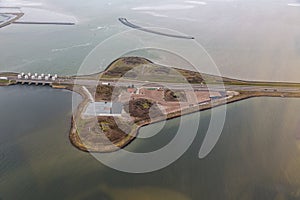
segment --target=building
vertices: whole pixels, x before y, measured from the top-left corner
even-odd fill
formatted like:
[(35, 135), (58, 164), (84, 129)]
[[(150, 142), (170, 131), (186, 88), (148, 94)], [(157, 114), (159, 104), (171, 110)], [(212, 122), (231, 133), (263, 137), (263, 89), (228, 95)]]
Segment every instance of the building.
[(8, 80), (8, 78), (6, 77), (0, 77), (0, 80)]

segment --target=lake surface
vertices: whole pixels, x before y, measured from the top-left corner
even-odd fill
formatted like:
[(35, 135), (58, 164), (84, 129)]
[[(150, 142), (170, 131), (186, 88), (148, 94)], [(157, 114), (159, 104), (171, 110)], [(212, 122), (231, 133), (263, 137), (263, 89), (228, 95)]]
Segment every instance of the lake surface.
[[(210, 111), (201, 112), (201, 121), (197, 136), (193, 144), (181, 158), (166, 168), (155, 172), (144, 174), (129, 174), (110, 169), (99, 162), (92, 155), (79, 151), (70, 144), (68, 137), (72, 112), (72, 92), (39, 86), (13, 86), (0, 89), (0, 199), (118, 199), (146, 199), (147, 195), (154, 199), (204, 199), (208, 200), (223, 199), (263, 200), (268, 199), (300, 199), (300, 127), (299, 123), (300, 99), (264, 98), (255, 98), (228, 105), (225, 125), (219, 141), (209, 156), (199, 160), (198, 155), (210, 118)], [(217, 64), (223, 75), (237, 78), (254, 80), (299, 81), (300, 51), (300, 9), (296, 6), (289, 6), (299, 1), (249, 1), (209, 1), (200, 3), (179, 1), (153, 1), (149, 3), (131, 0), (121, 1), (70, 1), (47, 0), (42, 6), (77, 18), (79, 25), (71, 27), (53, 26), (13, 25), (0, 30), (0, 71), (31, 71), (64, 74), (75, 74), (84, 58), (97, 44), (112, 35), (128, 29), (118, 22), (117, 17), (125, 17), (142, 26), (163, 27), (176, 30), (195, 37), (206, 48)], [(179, 119), (174, 119), (167, 122), (163, 130), (153, 138), (136, 140), (126, 149), (137, 152), (145, 152), (162, 147), (172, 139), (177, 130)], [(148, 132), (160, 125), (155, 124), (142, 129), (142, 132)], [(38, 3), (33, 1), (20, 1), (21, 4)], [(95, 66), (100, 71), (105, 66)], [(198, 119), (193, 115), (188, 115), (192, 119)]]
[[(198, 153), (209, 121), (210, 111), (201, 112), (201, 124), (195, 141), (188, 151), (178, 160), (170, 166), (159, 171), (146, 174), (129, 174), (113, 170), (106, 167), (89, 154), (78, 151), (70, 143), (68, 139), (68, 133), (70, 126), (71, 110), (71, 92), (44, 87), (26, 86), (14, 86), (7, 88), (1, 88), (1, 106), (0, 111), (6, 115), (1, 115), (0, 155), (0, 193), (2, 199), (96, 199), (113, 199), (111, 196), (124, 194), (124, 199), (141, 199), (151, 195), (158, 199), (163, 198), (151, 193), (163, 190), (171, 195), (176, 192), (186, 196), (186, 199), (272, 199), (282, 197), (289, 199), (297, 198), (300, 178), (299, 167), (300, 163), (299, 138), (300, 134), (298, 114), (300, 110), (300, 101), (296, 99), (264, 98), (256, 98), (232, 104), (228, 106), (226, 123), (219, 141), (209, 156), (204, 159), (198, 159)], [(165, 128), (157, 135), (149, 139), (137, 139), (126, 149), (134, 151), (145, 152), (159, 148), (172, 139), (177, 129), (178, 119), (167, 121)], [(152, 130), (150, 126), (145, 128), (141, 132)], [(187, 117), (193, 119), (193, 115)], [(122, 199), (120, 195), (117, 199)]]

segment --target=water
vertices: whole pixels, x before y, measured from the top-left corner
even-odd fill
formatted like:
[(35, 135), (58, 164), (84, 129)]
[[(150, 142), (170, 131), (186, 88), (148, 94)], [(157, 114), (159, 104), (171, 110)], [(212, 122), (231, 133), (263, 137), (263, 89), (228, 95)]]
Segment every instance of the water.
[[(83, 199), (88, 197), (92, 199), (101, 195), (104, 199), (123, 192), (131, 199), (140, 199), (154, 192), (161, 190), (167, 191), (172, 195), (176, 191), (190, 199), (263, 199), (269, 199), (276, 196), (283, 196), (287, 199), (296, 196), (299, 186), (300, 174), (297, 169), (300, 163), (298, 114), (300, 110), (300, 102), (296, 99), (264, 98), (256, 98), (229, 105), (225, 127), (219, 141), (211, 154), (201, 161), (197, 156), (210, 117), (209, 110), (201, 114), (201, 124), (198, 135), (190, 149), (177, 161), (170, 166), (159, 171), (147, 174), (129, 174), (115, 171), (104, 166), (87, 153), (80, 152), (69, 143), (68, 132), (70, 127), (71, 107), (71, 92), (56, 90), (47, 87), (23, 86), (15, 86), (7, 88), (1, 88), (1, 105), (7, 105), (1, 107), (1, 119), (0, 150), (1, 154), (0, 171), (0, 194), (3, 199)], [(167, 121), (166, 128), (152, 139), (134, 141), (127, 150), (147, 151), (159, 148), (173, 138), (178, 119)]]
[[(107, 168), (90, 155), (78, 150), (71, 145), (68, 138), (72, 108), (72, 92), (39, 86), (14, 86), (0, 89), (0, 199), (146, 199), (147, 194), (154, 199), (246, 199), (299, 199), (300, 177), (299, 111), (300, 99), (256, 98), (228, 105), (226, 122), (220, 139), (210, 155), (204, 159), (198, 159), (198, 154), (210, 117), (210, 111), (201, 112), (201, 125), (194, 143), (180, 159), (165, 169), (147, 174), (127, 174)], [(77, 18), (79, 25), (72, 27), (57, 27), (25, 25), (13, 25), (0, 30), (0, 71), (34, 71), (46, 73), (71, 74), (76, 73), (85, 56), (101, 41), (127, 28), (118, 22), (117, 17), (125, 17), (142, 26), (159, 26), (177, 30), (194, 37), (207, 49), (218, 65), (223, 75), (239, 78), (262, 80), (299, 81), (299, 34), (299, 7), (287, 5), (298, 1), (206, 1), (206, 5), (176, 1), (157, 1), (149, 3), (131, 0), (123, 1), (67, 1), (49, 0), (43, 6)], [(162, 132), (152, 138), (135, 140), (127, 149), (142, 153), (160, 148), (173, 138), (177, 128), (178, 118), (167, 122)], [(145, 133), (159, 125), (144, 127)], [(178, 5), (185, 5), (184, 9), (179, 9)]]

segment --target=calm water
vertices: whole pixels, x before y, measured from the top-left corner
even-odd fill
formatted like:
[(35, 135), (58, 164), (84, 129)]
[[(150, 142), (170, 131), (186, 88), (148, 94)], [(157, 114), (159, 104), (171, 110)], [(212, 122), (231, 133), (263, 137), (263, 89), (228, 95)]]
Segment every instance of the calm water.
[[(107, 168), (90, 155), (79, 151), (70, 144), (68, 134), (72, 112), (72, 93), (64, 90), (56, 90), (46, 87), (24, 86), (15, 86), (0, 89), (0, 199), (131, 199), (146, 199), (147, 194), (152, 199), (189, 199), (197, 200), (234, 199), (300, 199), (300, 128), (299, 123), (300, 99), (256, 98), (228, 105), (226, 122), (220, 139), (210, 155), (204, 159), (198, 159), (198, 154), (210, 117), (210, 111), (201, 112), (201, 122), (197, 137), (193, 144), (183, 156), (169, 167), (149, 174), (127, 174)], [(79, 24), (73, 27), (26, 26), (13, 25), (0, 30), (0, 71), (31, 71), (70, 74), (76, 73), (85, 56), (102, 40), (127, 28), (118, 23), (117, 17), (126, 17), (141, 25), (159, 26), (177, 30), (193, 36), (207, 49), (218, 65), (223, 75), (248, 79), (299, 81), (300, 47), (300, 8), (286, 5), (298, 1), (207, 1), (207, 5), (195, 5), (194, 9), (189, 6), (178, 10), (178, 5), (191, 5), (182, 1), (154, 1), (150, 3), (130, 0), (122, 1), (67, 1), (49, 0), (44, 6), (77, 17)], [(147, 140), (136, 140), (127, 148), (132, 151), (143, 152), (159, 148), (172, 139), (177, 129), (178, 119), (169, 120), (159, 135)], [(143, 129), (146, 133), (158, 125), (154, 125)]]
[[(70, 127), (71, 107), (71, 93), (44, 87), (15, 86), (8, 88), (1, 88), (1, 101), (1, 114), (0, 157), (0, 193), (2, 199), (142, 199), (149, 195), (156, 199), (163, 199), (158, 195), (161, 190), (171, 196), (179, 194), (187, 196), (181, 199), (253, 199), (272, 199), (282, 197), (286, 199), (299, 198), (298, 192), (300, 176), (299, 169), (300, 162), (299, 139), (300, 132), (298, 114), (300, 110), (300, 101), (296, 99), (262, 98), (257, 98), (229, 105), (227, 113), (228, 117), (221, 137), (213, 151), (209, 156), (201, 160), (197, 157), (210, 116), (209, 110), (201, 114), (201, 123), (196, 140), (188, 151), (180, 159), (170, 166), (162, 170), (147, 174), (130, 174), (118, 172), (105, 167), (88, 154), (80, 152), (69, 143), (68, 132)], [(144, 140), (137, 140), (130, 145), (129, 150), (146, 151), (158, 148), (172, 139), (177, 128), (178, 119), (168, 121), (164, 130), (152, 139)], [(193, 119), (193, 115), (187, 117)]]

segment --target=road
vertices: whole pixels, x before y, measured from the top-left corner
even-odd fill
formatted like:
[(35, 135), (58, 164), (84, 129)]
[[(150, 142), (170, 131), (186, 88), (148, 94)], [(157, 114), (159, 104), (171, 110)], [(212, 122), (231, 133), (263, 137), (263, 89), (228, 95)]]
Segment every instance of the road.
[(42, 80), (29, 80), (19, 79), (15, 76), (11, 76), (7, 79), (20, 82), (23, 81), (28, 82), (32, 82), (32, 84), (38, 83), (39, 84), (50, 84), (55, 83), (65, 85), (73, 85), (90, 86), (94, 86), (103, 84), (103, 83), (111, 85), (111, 86), (126, 87), (133, 85), (138, 88), (143, 87), (162, 87), (171, 89), (176, 90), (187, 90), (192, 88), (196, 90), (203, 91), (236, 91), (269, 92), (295, 93), (300, 93), (300, 87), (274, 86), (264, 86), (242, 85), (231, 85), (211, 84), (206, 87), (205, 85), (197, 84), (173, 83), (155, 82), (155, 83), (140, 81), (136, 81), (124, 80), (116, 82), (117, 81), (102, 81), (82, 79), (64, 78), (59, 78), (55, 81), (49, 80), (48, 81)]
[[(103, 82), (108, 83), (113, 86), (118, 86), (127, 87), (132, 85), (133, 83), (135, 87), (140, 87), (144, 86), (144, 87), (151, 84), (160, 85), (166, 88), (173, 89), (179, 89), (183, 90), (187, 89), (191, 89), (191, 88), (199, 90), (207, 91), (208, 89), (214, 91), (214, 90), (219, 91), (239, 91), (272, 92), (300, 92), (300, 87), (286, 87), (264, 86), (242, 85), (232, 85), (210, 84), (207, 89), (207, 87), (206, 86), (199, 84), (194, 84), (174, 83), (170, 83), (158, 82), (154, 83), (146, 82), (128, 81), (124, 82), (105, 81)], [(91, 80), (76, 80), (76, 81), (72, 83), (76, 83), (78, 85), (83, 85), (94, 86), (102, 83), (101, 81)]]

